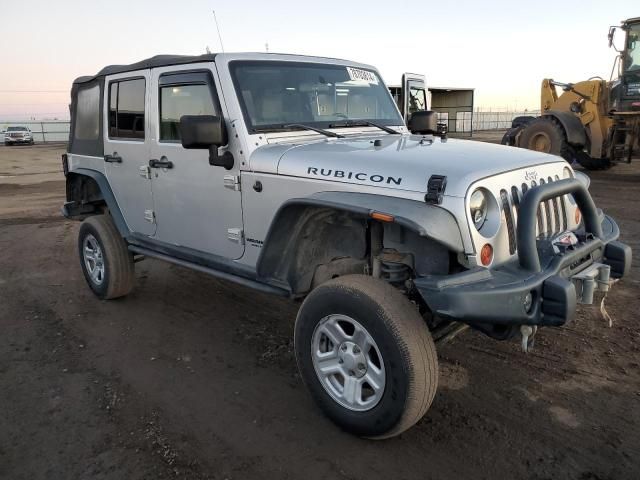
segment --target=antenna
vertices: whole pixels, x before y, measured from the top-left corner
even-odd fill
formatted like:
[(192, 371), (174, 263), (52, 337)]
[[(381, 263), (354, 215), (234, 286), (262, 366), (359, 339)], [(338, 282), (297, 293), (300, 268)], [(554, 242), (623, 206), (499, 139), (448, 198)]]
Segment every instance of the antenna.
[(224, 48), (220, 31), (216, 15), (215, 10), (211, 11), (213, 12), (214, 19), (216, 26), (219, 39), (222, 51), (224, 54)]

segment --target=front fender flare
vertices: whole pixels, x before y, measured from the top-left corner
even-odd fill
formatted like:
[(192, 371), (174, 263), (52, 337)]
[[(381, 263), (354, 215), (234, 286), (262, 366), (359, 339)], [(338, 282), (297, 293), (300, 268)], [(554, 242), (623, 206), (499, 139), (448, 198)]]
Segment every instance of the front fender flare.
[(330, 209), (352, 213), (364, 219), (369, 219), (372, 212), (379, 212), (393, 215), (395, 223), (415, 232), (420, 236), (432, 239), (454, 252), (464, 252), (463, 244), (460, 230), (454, 216), (446, 210), (438, 206), (428, 205), (423, 202), (401, 198), (362, 193), (346, 192), (320, 192), (308, 197), (291, 199), (282, 204), (274, 217), (264, 241), (264, 245), (257, 263), (257, 275), (264, 278), (273, 278), (286, 255), (299, 240), (300, 223), (309, 220), (302, 212), (315, 208)]

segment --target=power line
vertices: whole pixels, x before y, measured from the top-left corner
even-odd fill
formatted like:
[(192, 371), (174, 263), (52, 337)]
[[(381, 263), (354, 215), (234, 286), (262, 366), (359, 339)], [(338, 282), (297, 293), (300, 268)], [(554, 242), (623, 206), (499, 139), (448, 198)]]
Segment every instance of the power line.
[(69, 93), (69, 90), (0, 90), (0, 93)]
[(36, 102), (32, 103), (0, 103), (0, 107), (15, 106), (41, 106), (54, 105), (58, 106), (63, 105), (67, 105), (68, 102)]

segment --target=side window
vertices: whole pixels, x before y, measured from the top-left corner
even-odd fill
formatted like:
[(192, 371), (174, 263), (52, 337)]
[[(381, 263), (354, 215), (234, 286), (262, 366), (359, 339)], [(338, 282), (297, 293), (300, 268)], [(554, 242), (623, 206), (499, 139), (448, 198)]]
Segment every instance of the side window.
[(141, 139), (145, 139), (145, 79), (133, 79), (111, 82), (109, 90), (109, 138)]
[(409, 85), (409, 114), (413, 114), (417, 111), (422, 111), (426, 110), (426, 97), (424, 87), (420, 86), (411, 85), (411, 82)]
[(80, 89), (77, 94), (77, 100), (74, 137), (79, 140), (97, 140), (99, 136), (100, 87), (97, 84), (91, 87)]
[[(163, 80), (169, 83), (170, 75), (160, 79), (160, 129), (159, 140), (165, 142), (180, 142), (179, 122), (182, 115), (217, 115), (217, 111), (212, 93), (212, 87), (208, 80), (197, 83), (183, 84), (177, 83), (163, 84)], [(197, 75), (202, 78), (207, 78), (202, 75)]]

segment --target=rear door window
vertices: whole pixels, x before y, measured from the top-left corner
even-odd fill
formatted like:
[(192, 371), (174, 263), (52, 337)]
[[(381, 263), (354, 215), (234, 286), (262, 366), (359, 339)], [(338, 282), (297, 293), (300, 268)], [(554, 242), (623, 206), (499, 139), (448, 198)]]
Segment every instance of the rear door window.
[(109, 91), (109, 138), (137, 139), (145, 139), (145, 92), (146, 84), (145, 79), (141, 78), (110, 82)]

